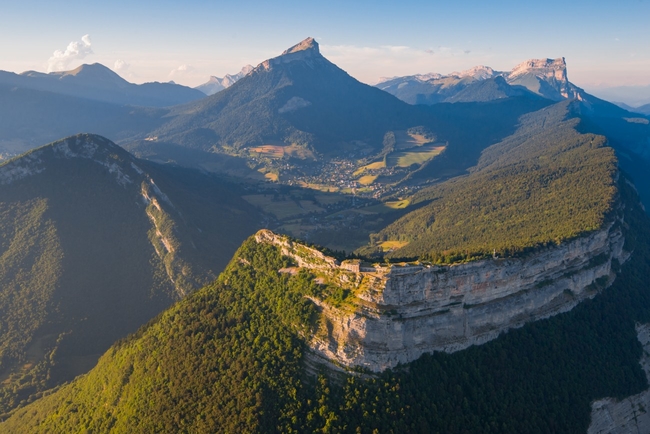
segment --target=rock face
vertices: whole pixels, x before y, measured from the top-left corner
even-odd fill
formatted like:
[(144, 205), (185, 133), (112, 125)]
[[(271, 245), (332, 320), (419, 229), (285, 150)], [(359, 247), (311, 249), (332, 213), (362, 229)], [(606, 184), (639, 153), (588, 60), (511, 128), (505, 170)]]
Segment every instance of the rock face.
[[(628, 397), (619, 402), (612, 398), (603, 399), (592, 403), (591, 423), (588, 430), (588, 434), (601, 434), (646, 433), (650, 432), (650, 389), (639, 394)], [(636, 326), (638, 339), (643, 346), (643, 353), (640, 363), (646, 374), (646, 376), (650, 381), (650, 323)]]
[(293, 62), (305, 62), (310, 68), (314, 69), (314, 62), (321, 63), (325, 60), (320, 53), (319, 49), (319, 45), (313, 38), (309, 37), (286, 50), (279, 56), (265, 61), (252, 70), (254, 71), (268, 71), (274, 67)]
[(227, 74), (222, 78), (214, 76), (211, 76), (209, 80), (205, 83), (194, 88), (199, 90), (209, 96), (214, 94), (231, 86), (249, 73), (253, 70), (253, 66), (247, 65), (241, 69), (239, 73), (233, 74)]
[(582, 100), (583, 98), (581, 90), (568, 81), (566, 63), (564, 58), (558, 58), (556, 59), (534, 59), (528, 60), (516, 66), (507, 76), (507, 82), (512, 85), (520, 85), (540, 95), (553, 100), (558, 101), (565, 99), (574, 99)]
[[(542, 97), (556, 101), (567, 99), (585, 100), (585, 92), (568, 81), (566, 63), (564, 57), (556, 59), (532, 59), (522, 62), (510, 71), (496, 71), (489, 67), (483, 66), (477, 66), (462, 72), (453, 72), (447, 75), (433, 73), (402, 77), (383, 78), (375, 86), (390, 93), (411, 104), (434, 104), (442, 102), (486, 101), (483, 91), (474, 96), (475, 90), (468, 87), (500, 77), (506, 81), (502, 83), (512, 88), (504, 92), (493, 94), (491, 100), (511, 96), (526, 96), (526, 90)], [(465, 95), (457, 96), (465, 90)]]
[(401, 266), (366, 266), (345, 261), (340, 265), (320, 253), (311, 259), (306, 247), (288, 241), (283, 237), (258, 234), (258, 242), (270, 242), (281, 247), (284, 254), (293, 258), (299, 267), (310, 268), (320, 283), (342, 287), (351, 294), (337, 307), (323, 300), (313, 299), (322, 311), (320, 324), (309, 344), (317, 356), (346, 367), (360, 367), (376, 372), (415, 360), (425, 353), (436, 351), (454, 352), (496, 338), (501, 332), (572, 309), (582, 300), (592, 297), (613, 281), (612, 261), (623, 262), (630, 256), (623, 251), (624, 238), (618, 223), (612, 223), (602, 230), (521, 259), (493, 259), (449, 266), (438, 266), (419, 263)]

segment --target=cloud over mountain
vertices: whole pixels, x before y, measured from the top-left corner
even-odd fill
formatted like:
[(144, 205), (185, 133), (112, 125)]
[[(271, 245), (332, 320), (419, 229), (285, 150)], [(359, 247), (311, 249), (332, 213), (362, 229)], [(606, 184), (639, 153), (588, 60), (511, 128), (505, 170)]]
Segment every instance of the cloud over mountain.
[(60, 50), (54, 51), (53, 55), (48, 59), (47, 72), (60, 71), (67, 69), (73, 60), (80, 60), (93, 53), (91, 46), (90, 36), (87, 34), (81, 37), (81, 41), (74, 41), (70, 42), (64, 51)]

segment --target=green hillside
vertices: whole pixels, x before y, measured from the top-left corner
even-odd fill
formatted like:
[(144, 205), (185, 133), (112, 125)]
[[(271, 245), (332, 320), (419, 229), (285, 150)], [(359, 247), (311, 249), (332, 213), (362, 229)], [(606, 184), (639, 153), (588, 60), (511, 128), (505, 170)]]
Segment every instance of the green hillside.
[(289, 264), (276, 247), (246, 240), (218, 281), (181, 301), (131, 337), (114, 345), (101, 359), (94, 370), (27, 407), (16, 411), (0, 428), (15, 433), (48, 432), (382, 432), (509, 433), (584, 432), (589, 421), (590, 401), (605, 396), (625, 396), (648, 387), (638, 361), (642, 350), (635, 336), (634, 321), (650, 321), (650, 305), (645, 278), (650, 271), (647, 216), (637, 207), (638, 196), (622, 182), (622, 197), (627, 205), (625, 219), (629, 224), (627, 248), (636, 252), (630, 264), (624, 266), (614, 285), (592, 301), (586, 301), (568, 313), (513, 330), (493, 342), (456, 353), (425, 356), (410, 365), (370, 378), (336, 375), (335, 379), (307, 374), (304, 339), (317, 312), (305, 296), (316, 290), (308, 274), (293, 275), (276, 272)]
[(138, 161), (122, 149), (100, 136), (79, 135), (48, 145), (0, 166), (0, 247), (0, 415), (39, 393), (90, 369), (102, 353), (116, 340), (133, 332), (176, 300), (216, 277), (244, 238), (258, 228), (259, 217), (255, 210), (236, 195), (236, 189), (215, 178), (190, 171)]
[[(495, 250), (499, 256), (516, 255), (536, 247), (558, 243), (600, 228), (614, 208), (617, 191), (615, 184), (617, 173), (616, 159), (604, 136), (581, 134), (576, 129), (581, 121), (572, 115), (572, 103), (560, 103), (521, 118), (520, 128), (513, 135), (483, 151), (478, 163), (469, 175), (457, 178), (421, 191), (413, 197), (411, 204), (421, 206), (371, 237), (374, 245), (389, 241), (409, 242), (406, 246), (388, 253), (393, 257), (420, 257), (439, 262), (450, 262), (492, 255)], [(362, 250), (367, 254), (373, 252), (373, 246)]]

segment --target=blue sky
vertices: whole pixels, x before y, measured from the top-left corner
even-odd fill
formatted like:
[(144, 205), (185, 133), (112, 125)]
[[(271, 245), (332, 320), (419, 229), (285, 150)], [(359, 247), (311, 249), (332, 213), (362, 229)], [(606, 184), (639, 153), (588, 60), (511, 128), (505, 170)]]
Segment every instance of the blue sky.
[[(56, 67), (70, 69), (82, 63), (99, 62), (116, 69), (124, 77), (135, 82), (172, 80), (194, 86), (206, 81), (209, 76), (236, 72), (247, 63), (255, 65), (309, 36), (316, 38), (324, 55), (363, 82), (375, 82), (379, 77), (431, 72), (447, 73), (481, 64), (506, 71), (528, 58), (566, 57), (571, 81), (588, 89), (601, 86), (650, 85), (650, 0), (589, 1), (446, 1), (358, 2), (220, 1), (189, 0), (184, 2), (168, 1), (24, 1), (0, 5), (0, 69), (20, 72), (30, 69), (45, 71), (55, 50), (65, 51), (69, 43), (76, 42), (87, 55), (64, 57)], [(89, 34), (90, 47), (85, 46), (80, 39)]]

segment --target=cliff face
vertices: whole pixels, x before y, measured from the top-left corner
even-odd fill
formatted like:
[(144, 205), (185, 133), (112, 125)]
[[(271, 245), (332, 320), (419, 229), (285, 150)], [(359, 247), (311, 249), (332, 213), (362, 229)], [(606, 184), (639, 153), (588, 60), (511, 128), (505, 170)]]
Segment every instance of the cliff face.
[[(603, 399), (592, 403), (591, 422), (588, 430), (588, 434), (606, 434), (641, 433), (650, 432), (650, 398), (650, 389), (639, 394), (628, 397), (620, 401), (610, 398)], [(643, 353), (640, 363), (646, 374), (646, 376), (650, 381), (650, 324), (640, 324), (636, 327), (638, 339), (643, 346)]]
[(324, 300), (312, 299), (322, 311), (321, 320), (309, 344), (316, 355), (345, 367), (361, 367), (377, 372), (415, 360), (423, 354), (435, 351), (453, 352), (494, 339), (503, 331), (569, 310), (586, 298), (590, 298), (613, 281), (612, 261), (624, 262), (628, 256), (623, 250), (624, 239), (619, 224), (612, 223), (602, 230), (521, 259), (492, 259), (450, 266), (425, 265), (361, 267), (344, 263), (340, 266), (332, 259), (312, 250), (267, 231), (258, 233), (258, 242), (270, 242), (281, 247), (284, 254), (293, 258), (299, 267), (311, 268), (319, 283), (342, 287), (351, 294), (338, 306)]

